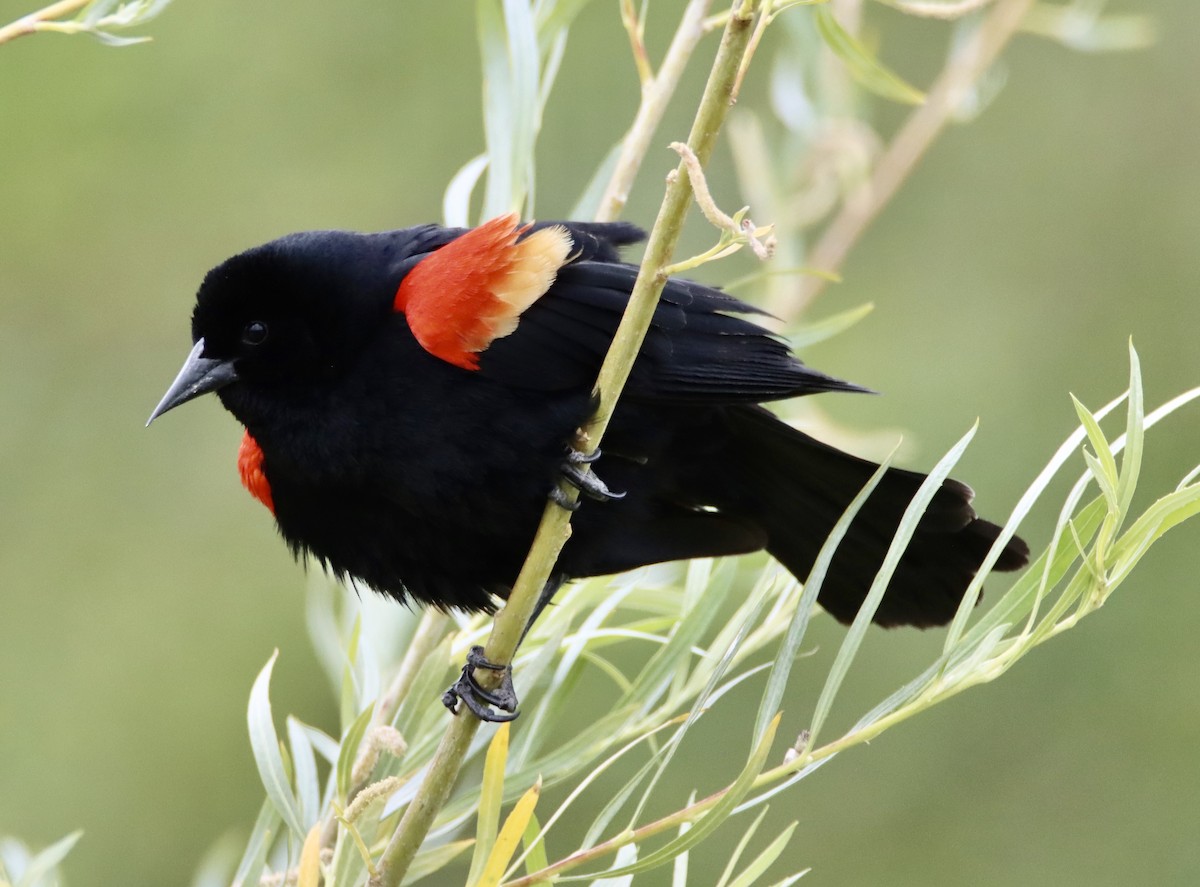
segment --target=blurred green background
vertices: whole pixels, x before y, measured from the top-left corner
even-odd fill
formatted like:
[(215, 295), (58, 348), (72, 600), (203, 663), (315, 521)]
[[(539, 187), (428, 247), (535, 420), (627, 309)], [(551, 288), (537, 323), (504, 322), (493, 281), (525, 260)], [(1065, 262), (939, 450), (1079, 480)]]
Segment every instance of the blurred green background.
[[(0, 829), (40, 846), (79, 826), (87, 832), (66, 866), (72, 885), (186, 884), (204, 850), (229, 828), (246, 830), (262, 797), (244, 732), (249, 683), (276, 646), (275, 709), (332, 728), (336, 716), (303, 630), (303, 580), (262, 509), (239, 488), (233, 461), (241, 431), (212, 399), (144, 430), (142, 424), (187, 350), (191, 296), (205, 269), (231, 253), (289, 231), (317, 227), (386, 228), (439, 219), (443, 184), (482, 145), (474, 25), (468, 4), (177, 2), (149, 27), (155, 43), (116, 51), (83, 37), (34, 36), (0, 47), (0, 772)], [(1150, 405), (1200, 382), (1200, 84), (1195, 75), (1200, 9), (1194, 0), (1163, 0), (1142, 6), (1160, 22), (1160, 42), (1148, 52), (1087, 56), (1026, 36), (1010, 50), (1007, 87), (978, 122), (949, 131), (853, 255), (842, 284), (824, 294), (813, 316), (872, 300), (877, 311), (851, 332), (806, 354), (818, 367), (884, 391), (887, 397), (844, 399), (829, 409), (849, 424), (909, 428), (913, 464), (929, 466), (978, 415), (983, 430), (956, 473), (975, 485), (982, 511), (1002, 517), (1074, 423), (1068, 390), (1095, 408), (1125, 387), (1129, 335), (1142, 355)], [(774, 826), (800, 819), (785, 868), (815, 867), (805, 884), (1200, 884), (1199, 525), (1170, 535), (1104, 611), (1020, 664), (1011, 674), (846, 755), (773, 804)], [(596, 0), (576, 25), (538, 153), (540, 216), (563, 214), (634, 110), (638, 90), (613, 2)], [(939, 646), (938, 634), (878, 633), (858, 663), (840, 710), (846, 723), (917, 671)], [(1151, 433), (1144, 491), (1165, 492), (1197, 461), (1200, 419), (1195, 408)], [(940, 57), (947, 29), (873, 8), (893, 67), (920, 82)], [(653, 154), (627, 217), (650, 223), (671, 157)], [(726, 711), (732, 754), (741, 758), (755, 699)], [(819, 619), (815, 682), (842, 632)], [(1058, 503), (1049, 502), (1026, 529), (1040, 547)], [(686, 132), (686, 100), (656, 139), (662, 145)], [(695, 95), (716, 41), (702, 47), (684, 95)], [(30, 10), (27, 1), (0, 0), (3, 22)], [(734, 277), (750, 268), (740, 260), (714, 273)], [(747, 88), (761, 94), (764, 64)], [(694, 225), (693, 246), (710, 237)], [(797, 710), (784, 729), (804, 726)]]

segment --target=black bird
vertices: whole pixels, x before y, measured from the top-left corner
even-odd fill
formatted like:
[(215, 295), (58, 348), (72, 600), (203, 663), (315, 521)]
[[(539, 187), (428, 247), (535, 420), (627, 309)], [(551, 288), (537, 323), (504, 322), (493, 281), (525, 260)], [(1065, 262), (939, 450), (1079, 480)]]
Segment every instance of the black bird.
[[(210, 271), (200, 287), (192, 322), (194, 349), (152, 417), (213, 390), (246, 429), (238, 462), (245, 486), (272, 511), (288, 547), (391, 598), (471, 611), (493, 611), (516, 579), (547, 497), (564, 476), (594, 499), (580, 509), (542, 604), (563, 581), (672, 560), (767, 550), (802, 580), (836, 520), (878, 466), (808, 437), (772, 416), (759, 403), (818, 392), (864, 390), (801, 365), (782, 340), (745, 318), (758, 310), (711, 287), (670, 278), (605, 439), (597, 477), (582, 474), (568, 445), (593, 408), (591, 389), (638, 272), (616, 252), (644, 235), (629, 223), (561, 223), (520, 226), (511, 214), (467, 231), (428, 225), (375, 234), (324, 231), (292, 234), (234, 256)], [(873, 619), (880, 625), (932, 626), (947, 623), (1000, 528), (976, 516), (969, 487), (948, 479), (933, 499)], [(891, 468), (858, 514), (833, 561), (818, 600), (838, 621), (853, 619), (880, 564), (900, 517), (925, 475)], [(457, 691), (475, 712), (496, 716), (479, 699), (511, 709), (516, 700), (475, 693), (468, 669)], [(1029, 559), (1026, 543), (1013, 538), (1000, 556), (997, 570), (1017, 570)]]

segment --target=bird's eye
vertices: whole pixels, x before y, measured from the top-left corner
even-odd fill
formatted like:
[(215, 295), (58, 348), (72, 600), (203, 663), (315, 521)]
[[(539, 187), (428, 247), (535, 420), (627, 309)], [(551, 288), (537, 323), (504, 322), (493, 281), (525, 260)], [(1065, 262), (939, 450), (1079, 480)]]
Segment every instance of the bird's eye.
[(263, 343), (268, 338), (268, 328), (266, 324), (260, 321), (252, 321), (246, 324), (242, 332), (242, 342), (248, 345), (255, 346)]

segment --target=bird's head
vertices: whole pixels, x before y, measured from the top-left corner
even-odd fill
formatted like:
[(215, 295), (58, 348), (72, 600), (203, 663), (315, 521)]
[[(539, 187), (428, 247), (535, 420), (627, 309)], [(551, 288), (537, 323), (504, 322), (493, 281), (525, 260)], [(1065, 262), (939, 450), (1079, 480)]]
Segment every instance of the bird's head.
[(169, 410), (206, 393), (216, 392), (236, 416), (243, 401), (256, 397), (287, 398), (289, 392), (311, 392), (341, 376), (388, 317), (397, 286), (408, 269), (400, 245), (386, 234), (366, 235), (334, 230), (290, 235), (232, 257), (211, 270), (200, 285), (192, 320), (193, 348), (147, 424)]

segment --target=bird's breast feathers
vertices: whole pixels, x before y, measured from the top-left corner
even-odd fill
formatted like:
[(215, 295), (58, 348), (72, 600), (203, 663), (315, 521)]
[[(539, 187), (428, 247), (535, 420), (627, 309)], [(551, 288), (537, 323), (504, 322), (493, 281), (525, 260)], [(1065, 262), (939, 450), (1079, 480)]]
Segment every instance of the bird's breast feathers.
[(264, 453), (256, 441), (247, 430), (239, 447), (238, 460), (238, 470), (243, 484), (250, 493), (273, 513), (275, 511), (271, 489), (263, 468)]

